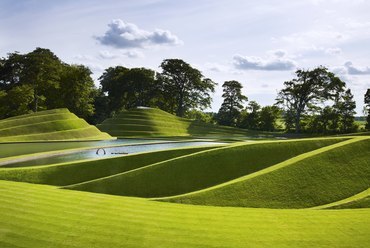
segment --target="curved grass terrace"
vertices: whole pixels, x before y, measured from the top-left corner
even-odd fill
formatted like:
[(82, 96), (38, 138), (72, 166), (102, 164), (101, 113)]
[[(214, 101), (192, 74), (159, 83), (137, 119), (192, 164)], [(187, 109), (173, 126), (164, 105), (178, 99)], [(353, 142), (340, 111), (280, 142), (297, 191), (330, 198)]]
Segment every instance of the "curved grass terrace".
[[(73, 162), (33, 164), (25, 161), (16, 168), (0, 167), (0, 247), (72, 247), (161, 247), (213, 247), (285, 247), (370, 247), (370, 136), (365, 134), (320, 138), (281, 140), (275, 139), (282, 134), (250, 132), (243, 130), (199, 123), (177, 117), (156, 109), (138, 109), (121, 113), (114, 118), (107, 120), (98, 128), (113, 135), (146, 138), (145, 143), (168, 143), (168, 139), (185, 142), (194, 137), (215, 138), (225, 140), (244, 140), (251, 136), (258, 140), (210, 146), (197, 146), (143, 152), (100, 159), (91, 158)], [(17, 142), (0, 144), (0, 162), (66, 153), (93, 148), (122, 146), (121, 141), (81, 142), (54, 142), (59, 139), (76, 141), (112, 137), (85, 123), (65, 109), (60, 109), (21, 116), (0, 121), (0, 142)], [(43, 140), (55, 141), (48, 143), (38, 143), (34, 141)]]
[(0, 247), (37, 247), (41, 248), (58, 247), (164, 247), (280, 247), (366, 247), (370, 243), (368, 218), (370, 214), (370, 209), (346, 210), (283, 210), (194, 206), (179, 204), (160, 203), (138, 198), (120, 197), (84, 192), (61, 190), (51, 186), (39, 185), (4, 181), (0, 181), (0, 207), (2, 214), (0, 221), (1, 229)]
[(89, 125), (86, 121), (69, 112), (68, 109), (57, 109), (53, 110), (49, 110), (0, 120), (0, 143), (15, 142), (55, 141), (78, 140), (80, 141), (85, 140), (102, 140), (113, 139), (110, 135), (102, 132), (94, 126)]

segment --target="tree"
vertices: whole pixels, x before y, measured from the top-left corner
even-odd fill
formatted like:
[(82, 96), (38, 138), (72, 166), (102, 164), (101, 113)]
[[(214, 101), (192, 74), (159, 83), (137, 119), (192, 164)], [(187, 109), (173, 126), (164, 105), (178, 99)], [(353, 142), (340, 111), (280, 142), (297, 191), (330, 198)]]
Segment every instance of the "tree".
[(364, 97), (364, 102), (367, 109), (367, 113), (366, 124), (365, 128), (368, 130), (370, 130), (370, 89), (367, 89), (367, 90)]
[(116, 111), (120, 109), (125, 107), (125, 98), (127, 94), (124, 85), (122, 78), (130, 69), (120, 66), (115, 67), (111, 67), (107, 68), (99, 79), (101, 86), (101, 90), (103, 93), (107, 93), (108, 103), (109, 108), (111, 112)]
[(224, 98), (222, 105), (218, 112), (218, 117), (217, 117), (219, 124), (223, 125), (232, 126), (236, 126), (238, 118), (239, 118), (241, 111), (243, 107), (243, 103), (249, 99), (243, 95), (241, 91), (243, 87), (238, 81), (232, 80), (234, 81), (227, 81), (222, 85), (223, 89), (223, 93), (222, 97)]
[(21, 84), (27, 84), (31, 86), (34, 92), (33, 107), (33, 111), (38, 112), (40, 100), (45, 100), (46, 96), (49, 92), (59, 88), (60, 73), (62, 68), (62, 64), (58, 57), (48, 49), (36, 48), (35, 50), (29, 53), (24, 55), (23, 64), (23, 69), (21, 73)]
[(307, 109), (308, 106), (314, 106), (318, 103), (338, 97), (338, 94), (344, 91), (345, 83), (324, 67), (320, 66), (312, 70), (297, 70), (296, 72), (297, 78), (293, 79), (294, 80), (284, 82), (284, 88), (279, 92), (276, 100), (278, 104), (284, 107), (289, 117), (293, 116), (295, 129), (298, 134), (301, 130), (301, 119)]
[(3, 91), (5, 90), (0, 91), (0, 118), (5, 118), (13, 116), (25, 114), (30, 112), (29, 106), (32, 102), (34, 97), (34, 93), (32, 87), (28, 85), (20, 85), (14, 87), (8, 91)]
[(193, 109), (191, 110), (190, 110), (186, 113), (185, 118), (192, 119), (197, 121), (206, 123), (210, 123), (214, 124), (214, 113), (208, 112), (204, 112), (199, 110)]
[(339, 128), (339, 115), (338, 111), (335, 107), (329, 106), (327, 106), (319, 110), (318, 114), (312, 115), (309, 119), (306, 129), (312, 133), (333, 133), (338, 132)]
[(187, 63), (179, 59), (166, 59), (160, 65), (162, 72), (158, 77), (158, 81), (161, 85), (164, 96), (168, 104), (164, 105), (167, 111), (174, 113), (178, 116), (183, 117), (188, 110), (193, 109), (198, 109), (202, 110), (210, 106), (211, 102), (210, 94), (213, 93), (216, 85), (211, 79), (205, 78), (200, 71), (192, 67)]
[(261, 106), (255, 101), (250, 101), (247, 107), (242, 111), (241, 112), (239, 120), (237, 126), (241, 128), (256, 130), (259, 128), (259, 122)]
[[(79, 117), (86, 118), (93, 115), (94, 111), (94, 107), (93, 103), (96, 89), (92, 78), (90, 69), (82, 65), (64, 65), (62, 70), (60, 74), (59, 87), (53, 91), (55, 92), (48, 94), (46, 101), (46, 105), (50, 108), (62, 108), (60, 107), (68, 108), (72, 112), (79, 116)], [(52, 98), (52, 93), (55, 96)]]
[(334, 105), (338, 112), (340, 126), (339, 127), (339, 132), (343, 133), (347, 133), (356, 131), (357, 127), (355, 124), (355, 118), (354, 116), (356, 112), (355, 110), (356, 108), (356, 103), (353, 98), (353, 94), (352, 94), (350, 89), (347, 89), (341, 96), (337, 102)]
[(160, 88), (155, 78), (155, 72), (152, 70), (144, 68), (134, 68), (130, 69), (120, 66), (107, 68), (99, 80), (100, 80), (102, 92), (107, 93), (110, 108), (112, 112), (118, 111), (122, 109), (127, 109), (139, 106), (154, 106), (157, 99), (160, 98), (161, 93)]
[[(37, 48), (33, 51), (25, 54), (20, 54), (16, 52), (8, 54), (7, 58), (0, 59), (0, 90), (4, 90), (7, 96), (8, 104), (19, 104), (11, 109), (15, 111), (9, 111), (8, 117), (24, 112), (37, 111), (42, 109), (63, 108), (67, 108), (81, 117), (85, 118), (93, 114), (93, 92), (96, 90), (91, 76), (91, 72), (87, 67), (79, 65), (69, 65), (63, 62), (52, 52), (48, 49), (41, 48)], [(31, 103), (28, 102), (30, 92), (34, 93), (33, 94)], [(11, 94), (15, 94), (15, 99), (8, 99)], [(22, 97), (24, 98), (24, 102), (16, 101)]]
[(2, 59), (0, 70), (0, 88), (4, 90), (10, 90), (15, 87), (22, 85), (29, 85), (33, 90), (34, 94), (32, 108), (35, 113), (41, 106), (41, 110), (47, 107), (43, 105), (39, 106), (41, 102), (46, 99), (45, 95), (47, 95), (50, 91), (59, 88), (59, 77), (62, 64), (58, 57), (52, 53), (49, 49), (37, 48), (33, 51), (26, 54), (20, 54), (16, 52), (8, 54), (8, 58)]
[(276, 106), (265, 106), (260, 110), (259, 117), (259, 122), (258, 126), (259, 130), (266, 131), (272, 131), (276, 130), (276, 123), (280, 115), (280, 109)]

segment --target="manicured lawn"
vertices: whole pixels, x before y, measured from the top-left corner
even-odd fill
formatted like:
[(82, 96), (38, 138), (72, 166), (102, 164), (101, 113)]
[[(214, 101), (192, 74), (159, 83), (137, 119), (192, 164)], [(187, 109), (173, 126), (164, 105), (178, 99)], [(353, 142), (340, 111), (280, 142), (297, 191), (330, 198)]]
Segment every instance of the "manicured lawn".
[(228, 146), (224, 148), (214, 149), (150, 165), (137, 170), (130, 171), (105, 178), (72, 186), (67, 188), (79, 190), (120, 195), (146, 197), (156, 197), (177, 195), (209, 187), (252, 173), (303, 153), (342, 141), (344, 140), (336, 138), (334, 139), (319, 139), (287, 141), (260, 142), (251, 144), (249, 143)]
[(341, 200), (352, 196), (369, 188), (370, 182), (370, 138), (356, 138), (351, 140), (336, 144), (331, 147), (326, 147), (297, 157), (251, 175), (231, 182), (191, 194), (181, 196), (168, 199), (168, 201), (204, 205), (229, 206), (273, 208), (304, 208), (322, 205)]
[(66, 140), (98, 140), (111, 139), (112, 137), (106, 133), (103, 133), (95, 127), (90, 125), (84, 120), (71, 113), (66, 109), (54, 109), (56, 110), (41, 111), (36, 113), (18, 116), (2, 120), (0, 120), (0, 143), (3, 142), (45, 141)]
[(0, 190), (1, 194), (0, 203), (1, 214), (0, 223), (0, 244), (1, 248), (14, 247), (35, 247), (39, 248), (62, 247), (142, 247), (159, 248), (188, 247), (231, 247), (235, 248), (256, 247), (347, 247), (366, 248), (370, 245), (369, 226), (370, 209), (350, 210), (282, 210), (238, 208), (210, 207), (154, 202), (137, 198), (132, 198), (57, 189), (51, 186), (29, 184), (16, 182), (0, 181)]
[(206, 137), (219, 138), (239, 139), (252, 136), (272, 137), (280, 134), (276, 133), (260, 132), (254, 131), (210, 124), (178, 117), (158, 109), (136, 109), (122, 112), (113, 118), (109, 118), (99, 125), (96, 126), (101, 130), (108, 133), (113, 136), (122, 137), (147, 137), (180, 136)]
[(151, 164), (189, 154), (215, 148), (213, 145), (209, 147), (199, 147), (189, 148), (173, 149), (169, 150), (136, 154), (98, 160), (94, 160), (60, 164), (56, 165), (13, 168), (0, 168), (0, 179), (6, 180), (19, 181), (43, 184), (56, 185), (61, 185), (59, 186), (74, 184), (108, 176), (139, 168)]

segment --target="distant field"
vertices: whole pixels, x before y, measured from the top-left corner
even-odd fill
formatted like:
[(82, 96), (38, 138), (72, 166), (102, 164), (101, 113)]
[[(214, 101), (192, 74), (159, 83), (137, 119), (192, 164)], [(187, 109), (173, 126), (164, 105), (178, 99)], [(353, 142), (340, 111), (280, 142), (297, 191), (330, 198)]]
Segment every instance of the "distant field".
[(0, 120), (0, 142), (23, 142), (46, 141), (77, 140), (98, 140), (111, 139), (112, 137), (106, 133), (103, 133), (95, 127), (90, 125), (84, 120), (71, 113), (66, 109), (56, 109), (54, 110), (41, 111), (36, 113), (18, 116)]

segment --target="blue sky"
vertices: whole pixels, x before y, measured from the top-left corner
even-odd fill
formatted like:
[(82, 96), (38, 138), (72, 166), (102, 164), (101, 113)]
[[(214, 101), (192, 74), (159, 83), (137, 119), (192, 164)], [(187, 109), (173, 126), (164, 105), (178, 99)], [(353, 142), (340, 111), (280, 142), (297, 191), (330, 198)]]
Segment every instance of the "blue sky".
[(172, 58), (180, 58), (202, 71), (205, 76), (210, 78), (219, 84), (214, 95), (212, 110), (217, 111), (222, 102), (222, 83), (226, 80), (237, 80), (244, 85), (244, 94), (263, 105), (272, 104), (284, 81), (292, 79), (297, 68), (311, 69), (319, 65), (324, 65), (341, 77), (352, 90), (356, 98), (358, 114), (362, 114), (363, 96), (370, 84), (370, 1), (362, 0), (301, 0), (293, 1), (251, 0), (247, 1), (237, 0), (190, 0), (186, 1), (152, 0), (121, 1), (75, 0), (56, 1), (44, 0), (0, 0), (0, 56), (4, 57), (9, 52), (19, 51), (24, 54), (38, 47), (49, 48), (65, 62), (88, 65), (94, 73), (93, 78), (98, 78), (106, 67), (120, 65), (131, 67), (147, 67), (159, 71), (158, 67), (163, 59)]

